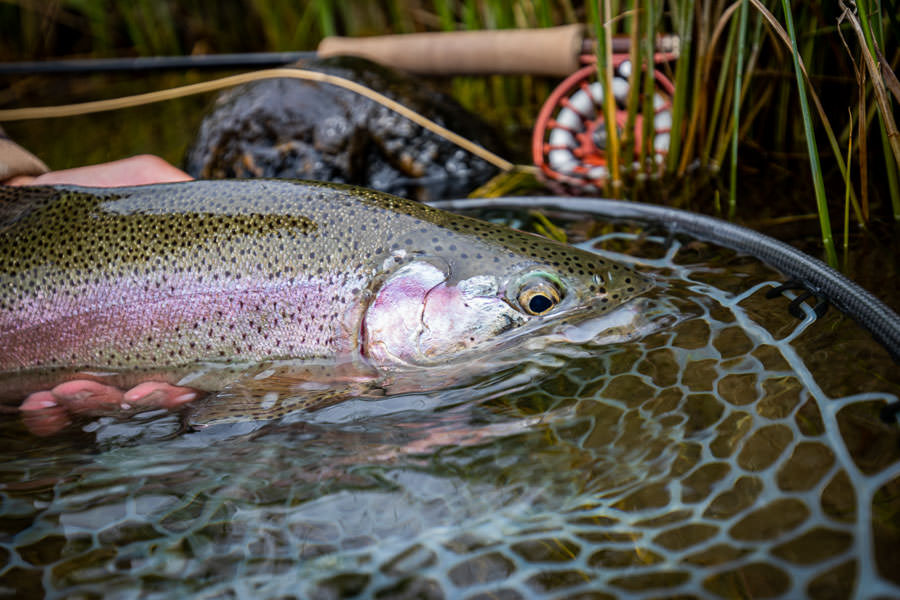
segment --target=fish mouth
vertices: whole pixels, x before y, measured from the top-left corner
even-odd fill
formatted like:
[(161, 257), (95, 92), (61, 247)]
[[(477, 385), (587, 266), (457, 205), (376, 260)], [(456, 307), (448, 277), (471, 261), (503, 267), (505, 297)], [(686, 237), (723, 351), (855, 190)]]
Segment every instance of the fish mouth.
[(501, 338), (474, 351), (473, 356), (490, 353), (505, 352), (519, 344), (529, 352), (540, 352), (558, 346), (576, 346), (603, 347), (639, 339), (668, 327), (681, 320), (676, 306), (659, 299), (640, 296), (629, 299), (610, 310), (603, 309), (604, 305), (594, 302), (573, 305), (557, 314), (533, 318), (523, 325), (516, 327), (514, 322), (510, 322), (504, 331), (506, 335), (498, 334)]

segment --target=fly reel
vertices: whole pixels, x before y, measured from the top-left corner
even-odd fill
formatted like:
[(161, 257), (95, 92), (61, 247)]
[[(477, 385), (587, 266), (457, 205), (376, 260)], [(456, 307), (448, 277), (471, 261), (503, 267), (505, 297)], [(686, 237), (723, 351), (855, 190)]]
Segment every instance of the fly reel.
[[(624, 137), (628, 118), (627, 106), (632, 68), (627, 54), (614, 54), (612, 86), (616, 109), (612, 120), (604, 114), (604, 88), (597, 78), (597, 70), (594, 64), (586, 65), (565, 79), (553, 92), (544, 104), (537, 119), (532, 140), (533, 161), (550, 185), (570, 194), (591, 193), (602, 190), (610, 176), (607, 151), (607, 130), (610, 120), (615, 123), (620, 141)], [(641, 113), (644, 103), (641, 97), (631, 136), (636, 156), (646, 155), (648, 171), (657, 174), (661, 172), (669, 148), (672, 123), (672, 98), (675, 85), (658, 70), (654, 70), (655, 84), (652, 102), (652, 147), (642, 148), (644, 120), (649, 117)], [(636, 161), (633, 165), (623, 165), (625, 171), (637, 172), (642, 166)], [(667, 60), (670, 55), (658, 54), (654, 57), (657, 62)]]

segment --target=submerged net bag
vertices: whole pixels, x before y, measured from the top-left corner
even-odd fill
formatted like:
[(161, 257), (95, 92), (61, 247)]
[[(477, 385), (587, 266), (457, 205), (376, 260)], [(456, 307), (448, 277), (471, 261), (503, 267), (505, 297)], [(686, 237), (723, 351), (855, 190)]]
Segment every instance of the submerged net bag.
[[(900, 324), (891, 309), (821, 263), (767, 237), (711, 218), (669, 209), (622, 202), (557, 198), (509, 198), (442, 202), (442, 209), (495, 211), (496, 219), (526, 219), (524, 209), (550, 209), (591, 235), (578, 246), (640, 268), (660, 285), (638, 305), (650, 326), (648, 333), (605, 346), (573, 343), (526, 355), (516, 364), (463, 385), (372, 400), (356, 399), (260, 428), (245, 424), (184, 434), (176, 414), (149, 414), (132, 423), (101, 418), (78, 436), (38, 443), (4, 422), (0, 495), (0, 590), (51, 597), (444, 598), (797, 598), (900, 597), (900, 431), (893, 410), (900, 392), (896, 361)], [(816, 299), (804, 301), (797, 285), (811, 291)], [(841, 310), (821, 311), (823, 299)]]

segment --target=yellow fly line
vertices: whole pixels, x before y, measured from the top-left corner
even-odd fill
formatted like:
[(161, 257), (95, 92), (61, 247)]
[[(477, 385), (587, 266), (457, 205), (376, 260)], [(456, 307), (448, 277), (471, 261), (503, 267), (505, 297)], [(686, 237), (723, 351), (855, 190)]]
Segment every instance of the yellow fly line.
[(290, 78), (327, 83), (344, 88), (381, 104), (428, 130), (442, 137), (504, 171), (509, 171), (518, 167), (512, 163), (384, 95), (349, 79), (321, 72), (290, 68), (274, 68), (229, 76), (209, 81), (146, 93), (103, 100), (64, 105), (0, 110), (0, 122), (65, 117), (133, 107), (217, 90), (245, 83), (272, 78)]

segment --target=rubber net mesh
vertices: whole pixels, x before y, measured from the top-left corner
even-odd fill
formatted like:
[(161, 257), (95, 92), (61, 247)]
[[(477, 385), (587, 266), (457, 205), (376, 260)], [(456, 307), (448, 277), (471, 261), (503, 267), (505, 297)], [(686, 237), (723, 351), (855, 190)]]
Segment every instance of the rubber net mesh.
[(15, 417), (4, 419), (0, 450), (0, 596), (83, 598), (335, 598), (359, 596), (397, 598), (464, 598), (853, 597), (900, 597), (900, 426), (880, 414), (900, 393), (897, 364), (851, 320), (832, 309), (818, 320), (805, 303), (802, 321), (788, 314), (791, 293), (768, 300), (765, 293), (785, 279), (753, 258), (691, 239), (664, 240), (636, 227), (576, 223), (576, 227), (605, 233), (580, 245), (654, 274), (659, 289), (638, 303), (621, 331), (640, 334), (602, 347), (592, 342), (556, 344), (523, 354), (514, 364), (447, 389), (368, 400), (353, 399), (317, 412), (267, 424), (245, 423), (183, 432), (179, 415), (152, 412), (127, 420), (93, 419), (60, 436), (43, 440), (28, 435)]

